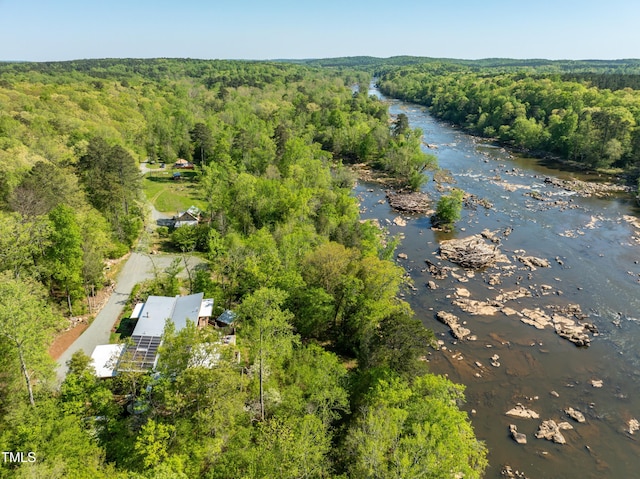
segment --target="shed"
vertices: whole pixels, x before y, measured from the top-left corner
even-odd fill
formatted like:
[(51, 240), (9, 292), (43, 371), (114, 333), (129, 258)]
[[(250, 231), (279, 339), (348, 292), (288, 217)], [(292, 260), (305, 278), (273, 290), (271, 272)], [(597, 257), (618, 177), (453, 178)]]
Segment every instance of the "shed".
[(91, 364), (95, 370), (97, 378), (106, 378), (115, 376), (119, 360), (125, 348), (125, 344), (106, 344), (106, 345), (97, 345), (91, 355)]
[(223, 326), (229, 326), (233, 324), (235, 320), (236, 316), (236, 313), (230, 310), (225, 310), (221, 315), (216, 318), (216, 322), (222, 325)]

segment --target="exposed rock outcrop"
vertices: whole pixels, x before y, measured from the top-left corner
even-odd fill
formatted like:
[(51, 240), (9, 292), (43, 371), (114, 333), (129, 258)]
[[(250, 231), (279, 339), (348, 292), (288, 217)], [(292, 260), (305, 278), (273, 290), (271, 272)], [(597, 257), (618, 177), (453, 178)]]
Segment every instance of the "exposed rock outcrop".
[(558, 424), (552, 420), (546, 420), (539, 426), (539, 430), (535, 435), (536, 438), (543, 438), (554, 442), (560, 444), (566, 444), (566, 440), (562, 434), (560, 425), (566, 428), (567, 423), (562, 423)]
[(520, 319), (523, 323), (536, 327), (538, 329), (544, 329), (546, 326), (551, 324), (551, 317), (549, 316), (540, 309), (537, 308), (533, 310), (529, 309), (523, 309), (521, 312), (522, 315)]
[(588, 335), (588, 331), (584, 325), (575, 323), (573, 320), (557, 314), (553, 314), (553, 321), (555, 330), (558, 335), (570, 341), (577, 346), (589, 347), (590, 343), (590, 338)]
[(464, 311), (470, 314), (475, 315), (493, 315), (501, 309), (502, 305), (493, 303), (479, 301), (466, 298), (460, 298), (453, 301), (453, 304), (459, 307)]
[(516, 470), (514, 471), (512, 467), (508, 465), (504, 465), (501, 471), (501, 476), (508, 479), (527, 479), (527, 476), (523, 472)]
[(430, 209), (430, 204), (431, 202), (429, 196), (421, 192), (399, 192), (387, 191), (386, 196), (390, 206), (396, 210), (413, 213), (429, 214), (433, 212)]
[(586, 197), (596, 196), (597, 197), (606, 197), (614, 193), (628, 191), (631, 189), (623, 185), (618, 185), (611, 183), (603, 183), (587, 182), (579, 180), (563, 180), (551, 177), (547, 177), (544, 181), (545, 183), (564, 189), (564, 190), (574, 192), (581, 196)]
[(531, 297), (532, 295), (531, 291), (525, 288), (521, 287), (519, 289), (508, 291), (502, 291), (501, 294), (496, 297), (496, 301), (501, 302), (509, 301), (526, 297)]
[(520, 256), (516, 256), (516, 259), (523, 264), (528, 267), (531, 271), (535, 271), (538, 267), (545, 268), (549, 268), (551, 263), (547, 260), (542, 258), (538, 258), (533, 256), (524, 256), (518, 255)]
[(540, 417), (538, 413), (532, 410), (527, 408), (523, 405), (519, 403), (513, 408), (505, 413), (505, 414), (509, 416), (522, 418), (529, 419), (537, 419)]
[(427, 269), (434, 278), (438, 280), (447, 279), (448, 275), (451, 268), (439, 266), (427, 259), (425, 261), (427, 265)]
[(406, 226), (407, 222), (401, 216), (397, 216), (399, 217), (394, 218), (393, 222), (395, 225), (403, 227)]
[(459, 319), (454, 315), (450, 313), (443, 311), (439, 311), (436, 316), (438, 320), (447, 325), (450, 329), (452, 334), (456, 339), (461, 340), (466, 338), (471, 332), (469, 329), (464, 327), (459, 324)]
[(455, 263), (465, 268), (474, 269), (482, 269), (495, 266), (499, 262), (504, 262), (508, 263), (510, 261), (500, 251), (497, 245), (487, 243), (481, 235), (474, 235), (469, 237), (458, 239), (447, 240), (440, 243), (440, 256), (444, 259)]

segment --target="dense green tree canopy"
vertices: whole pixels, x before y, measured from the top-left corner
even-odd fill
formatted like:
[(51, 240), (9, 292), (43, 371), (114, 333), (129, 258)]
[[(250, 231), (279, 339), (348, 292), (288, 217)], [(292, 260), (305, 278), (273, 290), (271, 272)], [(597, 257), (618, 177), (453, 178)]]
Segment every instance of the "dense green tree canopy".
[[(0, 477), (265, 477), (362, 477), (375, 466), (383, 475), (395, 470), (408, 477), (425, 469), (477, 478), (486, 454), (457, 404), (464, 398), (455, 386), (430, 377), (421, 358), (432, 338), (399, 296), (405, 282), (404, 270), (390, 260), (394, 242), (384, 243), (382, 232), (370, 222), (361, 222), (348, 165), (363, 162), (396, 177), (402, 186), (419, 189), (436, 159), (421, 152), (421, 134), (399, 117), (394, 128), (384, 103), (366, 93), (370, 74), (293, 64), (156, 59), (0, 65), (0, 165), (5, 173), (0, 184), (0, 275), (0, 353), (4, 367), (0, 380), (0, 442), (3, 450), (37, 450), (37, 465), (0, 465)], [(203, 206), (202, 225), (164, 234), (180, 252), (201, 254), (207, 265), (189, 273), (190, 283), (179, 280), (183, 257), (135, 291), (136, 299), (148, 294), (177, 295), (195, 288), (214, 298), (217, 310), (234, 309), (237, 320), (233, 327), (197, 329), (194, 323), (179, 331), (167, 324), (156, 375), (126, 370), (106, 381), (96, 380), (85, 356), (73, 357), (67, 377), (58, 390), (46, 381), (54, 371), (45, 354), (57, 311), (77, 312), (104, 283), (104, 259), (124, 254), (132, 245), (144, 250), (140, 162), (155, 159), (170, 165), (179, 157), (196, 162), (191, 187)], [(385, 437), (363, 439), (374, 411), (391, 426)], [(611, 129), (607, 151), (614, 156), (625, 146)], [(591, 112), (604, 132), (609, 117), (625, 121), (620, 111), (605, 117)], [(401, 441), (398, 458), (388, 452), (388, 441)], [(375, 463), (367, 459), (367, 450), (378, 451)], [(420, 454), (417, 443), (427, 441), (428, 451)]]
[(601, 73), (596, 76), (567, 76), (541, 74), (542, 69), (521, 69), (517, 72), (496, 68), (477, 69), (456, 64), (429, 63), (400, 69), (388, 68), (379, 83), (383, 93), (427, 105), (436, 116), (463, 126), (481, 135), (497, 138), (505, 143), (534, 152), (547, 152), (577, 161), (591, 168), (616, 166), (628, 169), (639, 166), (640, 157), (639, 143), (640, 132), (640, 95), (637, 90), (628, 87), (614, 90), (606, 88), (607, 82), (597, 80), (608, 76)]

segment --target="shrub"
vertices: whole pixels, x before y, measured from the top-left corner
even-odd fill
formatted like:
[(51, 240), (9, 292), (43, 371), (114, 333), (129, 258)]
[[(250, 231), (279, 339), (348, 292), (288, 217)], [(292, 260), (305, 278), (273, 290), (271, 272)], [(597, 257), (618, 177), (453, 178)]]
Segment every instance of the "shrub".
[(454, 223), (461, 218), (462, 203), (464, 195), (463, 191), (459, 189), (455, 189), (448, 195), (442, 196), (438, 202), (435, 215), (432, 219), (436, 225), (447, 228), (451, 228)]

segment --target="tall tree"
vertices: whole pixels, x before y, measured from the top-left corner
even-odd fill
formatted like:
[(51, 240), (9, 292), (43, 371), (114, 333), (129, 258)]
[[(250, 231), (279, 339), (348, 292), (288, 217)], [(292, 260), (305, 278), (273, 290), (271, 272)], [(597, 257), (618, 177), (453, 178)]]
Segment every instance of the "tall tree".
[(59, 318), (55, 316), (45, 301), (45, 294), (41, 286), (32, 280), (14, 279), (10, 273), (1, 273), (0, 278), (0, 340), (5, 341), (10, 351), (18, 360), (21, 375), (27, 390), (30, 404), (35, 406), (34, 391), (34, 378), (46, 378), (53, 370), (51, 361), (47, 353), (47, 348), (53, 331), (59, 323)]
[(16, 188), (11, 193), (9, 203), (12, 209), (27, 217), (31, 217), (48, 214), (54, 207), (61, 203), (77, 205), (81, 199), (76, 177), (51, 163), (39, 161), (33, 167)]
[(3, 226), (0, 230), (0, 271), (11, 271), (15, 278), (23, 276), (40, 277), (42, 272), (40, 270), (41, 266), (39, 262), (50, 243), (51, 224), (47, 217), (37, 217), (29, 220), (16, 213), (2, 216)]
[(137, 233), (136, 217), (141, 213), (132, 207), (136, 204), (141, 182), (141, 177), (135, 160), (128, 151), (119, 145), (111, 146), (103, 139), (95, 136), (88, 144), (86, 153), (80, 159), (78, 163), (78, 169), (91, 204), (108, 218), (120, 240), (131, 244)]
[(400, 379), (380, 380), (370, 388), (364, 405), (348, 431), (345, 443), (348, 468), (353, 477), (376, 478), (420, 477), (430, 479), (437, 479), (462, 477), (479, 479), (487, 465), (485, 445), (475, 439), (472, 427), (465, 413), (459, 410), (455, 404), (464, 399), (463, 386), (457, 386), (442, 376), (426, 375), (414, 380), (411, 386)]
[(207, 164), (208, 162), (214, 146), (214, 140), (210, 129), (204, 122), (197, 122), (194, 126), (190, 133), (191, 140), (194, 151), (194, 159), (198, 164), (203, 165)]
[(265, 418), (265, 384), (268, 369), (277, 367), (279, 361), (286, 359), (291, 353), (296, 338), (292, 331), (291, 321), (293, 317), (292, 313), (281, 308), (287, 296), (285, 292), (277, 289), (269, 288), (261, 288), (244, 300), (238, 309), (238, 316), (247, 338), (252, 342), (253, 346), (254, 359), (257, 364), (259, 388), (259, 417), (262, 422)]
[(45, 254), (49, 274), (54, 283), (65, 291), (70, 315), (73, 315), (72, 300), (82, 295), (83, 262), (82, 235), (74, 211), (68, 206), (60, 204), (48, 214), (52, 225), (51, 243)]

